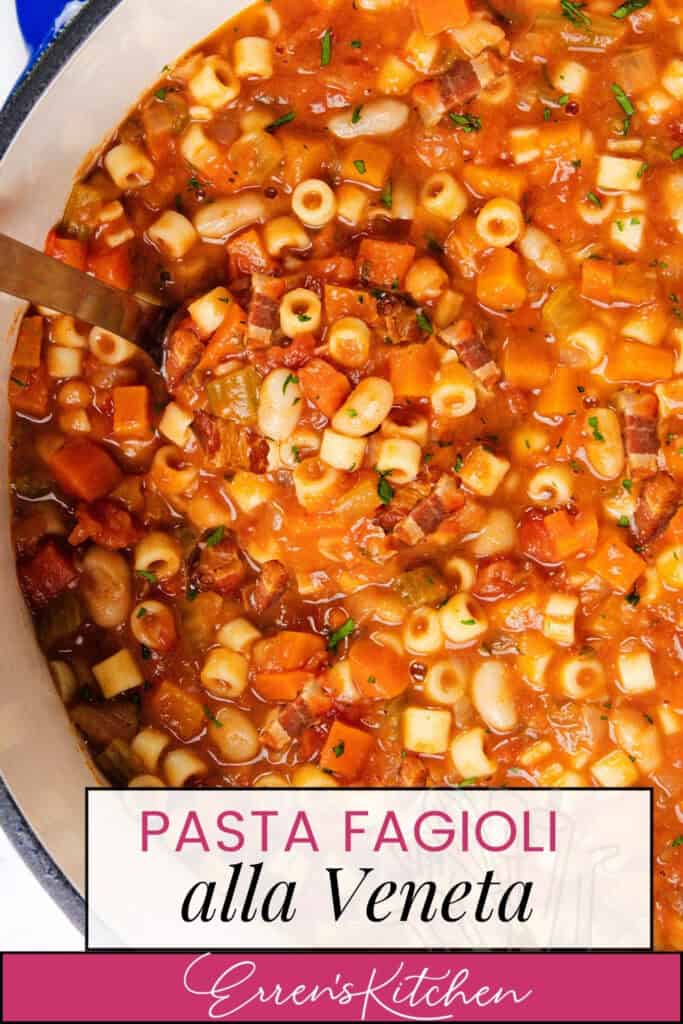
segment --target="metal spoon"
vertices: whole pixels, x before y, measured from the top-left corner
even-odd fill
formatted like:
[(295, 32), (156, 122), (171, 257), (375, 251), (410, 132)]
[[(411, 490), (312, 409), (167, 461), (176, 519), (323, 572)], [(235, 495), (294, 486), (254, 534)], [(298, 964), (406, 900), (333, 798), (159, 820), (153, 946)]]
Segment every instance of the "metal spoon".
[(150, 351), (158, 347), (158, 338), (167, 326), (167, 310), (135, 295), (103, 283), (96, 278), (5, 235), (0, 232), (0, 290), (39, 306), (45, 306), (121, 336)]

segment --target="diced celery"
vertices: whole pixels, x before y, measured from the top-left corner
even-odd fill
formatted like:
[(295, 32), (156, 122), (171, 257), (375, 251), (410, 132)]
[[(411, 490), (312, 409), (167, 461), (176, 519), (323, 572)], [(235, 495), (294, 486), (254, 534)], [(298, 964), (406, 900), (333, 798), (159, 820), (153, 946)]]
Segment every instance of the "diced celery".
[(68, 638), (78, 631), (84, 620), (84, 614), (80, 599), (74, 591), (67, 591), (55, 599), (45, 608), (40, 617), (38, 628), (38, 636), (41, 647), (46, 651), (51, 651), (59, 642)]
[(418, 568), (401, 573), (396, 582), (396, 588), (403, 599), (412, 607), (418, 607), (428, 605), (438, 605), (448, 597), (448, 586), (439, 571), (429, 564)]
[(212, 380), (207, 386), (207, 396), (212, 413), (224, 419), (250, 425), (256, 422), (258, 405), (259, 387), (259, 377), (253, 367), (248, 366)]

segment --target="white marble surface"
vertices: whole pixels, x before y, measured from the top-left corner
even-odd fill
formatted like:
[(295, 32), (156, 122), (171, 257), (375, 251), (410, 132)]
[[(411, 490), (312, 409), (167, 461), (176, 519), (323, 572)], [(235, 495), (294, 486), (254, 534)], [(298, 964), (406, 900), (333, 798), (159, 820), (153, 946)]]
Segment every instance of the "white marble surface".
[[(83, 940), (79, 933), (45, 892), (25, 865), (4, 833), (0, 831), (0, 951), (77, 951), (83, 949)], [(0, 0), (0, 106), (26, 61), (26, 51), (17, 25), (13, 0)]]

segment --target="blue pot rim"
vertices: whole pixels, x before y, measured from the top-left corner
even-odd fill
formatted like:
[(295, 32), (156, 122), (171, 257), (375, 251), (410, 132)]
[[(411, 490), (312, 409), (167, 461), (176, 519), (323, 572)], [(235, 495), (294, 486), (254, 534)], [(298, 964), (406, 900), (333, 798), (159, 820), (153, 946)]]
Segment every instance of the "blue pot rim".
[[(73, 53), (117, 5), (121, 0), (90, 0), (42, 51), (33, 65), (20, 80), (0, 112), (0, 159), (2, 158), (37, 101)], [(85, 915), (84, 901), (39, 841), (0, 777), (0, 825), (24, 862), (48, 894), (80, 932), (84, 933)]]

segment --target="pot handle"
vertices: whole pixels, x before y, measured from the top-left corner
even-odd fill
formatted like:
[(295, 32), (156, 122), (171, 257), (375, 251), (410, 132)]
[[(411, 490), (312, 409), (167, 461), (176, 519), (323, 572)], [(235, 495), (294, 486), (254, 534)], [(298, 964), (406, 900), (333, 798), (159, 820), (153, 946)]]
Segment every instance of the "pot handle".
[(29, 52), (28, 62), (24, 73), (29, 70), (42, 51), (54, 38), (57, 33), (75, 16), (89, 0), (30, 0), (15, 0), (16, 11), (19, 27)]

